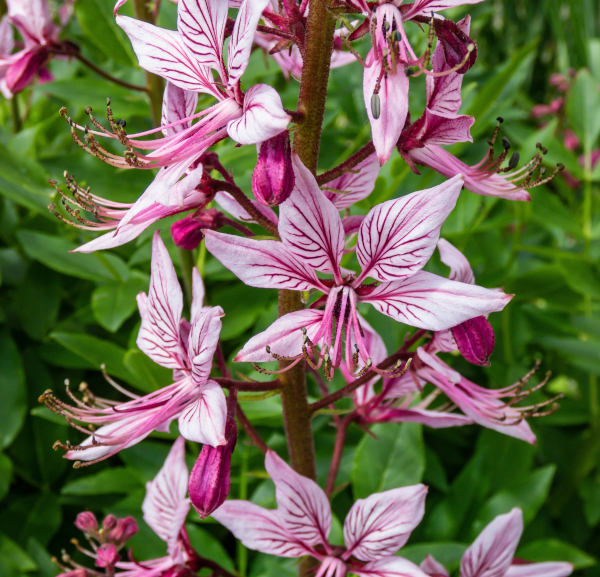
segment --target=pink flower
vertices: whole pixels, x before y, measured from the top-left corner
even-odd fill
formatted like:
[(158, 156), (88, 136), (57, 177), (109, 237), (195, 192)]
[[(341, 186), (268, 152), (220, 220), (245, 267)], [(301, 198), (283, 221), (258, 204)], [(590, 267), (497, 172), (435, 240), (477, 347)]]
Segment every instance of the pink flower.
[[(183, 91), (177, 102), (170, 102), (171, 95), (167, 93), (165, 99), (166, 118), (171, 113), (179, 118), (174, 121), (163, 123), (162, 128), (127, 136), (123, 129), (111, 123), (112, 132), (105, 130), (87, 131), (88, 135), (118, 138), (129, 147), (129, 156), (120, 158), (95, 145), (82, 143), (84, 148), (111, 164), (124, 167), (153, 168), (184, 164), (182, 171), (211, 146), (228, 136), (241, 144), (257, 144), (286, 129), (291, 117), (283, 109), (278, 93), (269, 86), (262, 84), (252, 86), (244, 94), (239, 83), (247, 66), (257, 25), (268, 0), (251, 1), (247, 0), (241, 3), (228, 46), (227, 65), (224, 64), (225, 31), (228, 13), (228, 3), (220, 0), (181, 0), (178, 4), (177, 31), (164, 29), (136, 19), (121, 15), (116, 16), (117, 23), (129, 37), (142, 68), (163, 78)], [(194, 114), (198, 92), (215, 97), (218, 103)], [(162, 138), (147, 140), (141, 138), (159, 131), (165, 133)], [(115, 10), (125, 2), (117, 2)]]
[(157, 231), (154, 236), (149, 293), (138, 294), (138, 303), (142, 320), (137, 340), (138, 347), (154, 361), (174, 372), (174, 384), (141, 397), (130, 393), (113, 383), (121, 391), (132, 399), (122, 403), (93, 397), (90, 405), (77, 400), (77, 405), (68, 405), (55, 398), (50, 392), (43, 395), (42, 400), (52, 409), (68, 418), (69, 422), (80, 422), (100, 427), (77, 447), (67, 446), (66, 458), (94, 462), (108, 457), (140, 441), (154, 430), (167, 430), (172, 420), (177, 418), (180, 432), (186, 438), (195, 442), (217, 446), (225, 443), (226, 399), (221, 387), (209, 378), (213, 355), (218, 342), (223, 312), (220, 307), (202, 307), (203, 287), (197, 269), (193, 274), (193, 300), (191, 310), (191, 322), (182, 319), (183, 297), (173, 265)]
[(402, 547), (423, 516), (426, 487), (422, 485), (409, 486), (371, 495), (354, 503), (344, 522), (344, 547), (333, 546), (328, 541), (332, 521), (329, 501), (324, 491), (313, 481), (298, 474), (272, 451), (267, 451), (265, 466), (276, 487), (277, 509), (269, 510), (246, 501), (229, 500), (212, 514), (214, 518), (229, 529), (244, 546), (264, 553), (285, 557), (300, 557), (309, 555), (321, 562), (316, 577), (343, 577), (348, 573), (366, 577), (426, 577), (420, 569), (402, 557), (395, 556), (396, 551)]
[[(430, 330), (444, 330), (471, 318), (502, 309), (512, 297), (501, 292), (445, 279), (421, 270), (433, 252), (444, 220), (454, 206), (462, 185), (462, 178), (458, 176), (444, 184), (377, 205), (364, 218), (358, 229), (356, 256), (363, 270), (358, 275), (339, 266), (345, 247), (345, 230), (337, 209), (321, 192), (312, 174), (295, 158), (295, 187), (290, 197), (280, 205), (278, 228), (281, 241), (249, 239), (210, 231), (204, 232), (207, 249), (245, 283), (254, 287), (306, 291), (315, 290), (323, 294), (307, 309), (287, 314), (276, 321), (267, 330), (251, 339), (236, 357), (238, 361), (265, 362), (279, 357), (301, 360), (318, 345), (321, 349), (319, 364), (324, 363), (327, 374), (345, 358), (348, 367), (355, 367), (359, 356), (365, 365), (371, 366), (370, 353), (363, 337), (364, 321), (357, 312), (357, 302), (368, 302), (379, 311), (399, 322)], [(328, 278), (316, 276), (316, 271), (332, 276)], [(376, 282), (365, 282), (369, 277)]]
[[(566, 577), (572, 573), (573, 567), (570, 563), (562, 562), (529, 563), (515, 562), (514, 556), (523, 530), (523, 517), (520, 509), (516, 508), (509, 513), (498, 516), (486, 526), (471, 546), (467, 549), (462, 558), (460, 569), (460, 577)], [(449, 572), (430, 555), (421, 563), (421, 569), (432, 577), (449, 577)]]
[[(58, 47), (58, 36), (60, 29), (53, 21), (46, 0), (7, 0), (8, 13), (0, 26), (0, 89), (6, 98), (10, 98), (31, 83), (36, 75), (45, 80), (51, 78), (45, 66), (51, 55), (52, 48)], [(15, 27), (23, 39), (24, 45), (22, 49), (11, 55), (14, 46), (12, 32), (9, 23)], [(66, 2), (64, 6), (68, 6), (71, 2)]]

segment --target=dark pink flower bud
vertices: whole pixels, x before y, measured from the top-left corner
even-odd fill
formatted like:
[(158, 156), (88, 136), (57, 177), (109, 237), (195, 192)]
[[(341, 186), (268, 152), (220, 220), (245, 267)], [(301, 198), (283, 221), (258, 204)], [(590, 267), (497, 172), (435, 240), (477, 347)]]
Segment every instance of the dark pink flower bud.
[(109, 531), (115, 527), (117, 523), (117, 519), (114, 515), (110, 514), (104, 518), (102, 525), (103, 530), (105, 531)]
[(489, 358), (493, 350), (495, 342), (494, 332), (488, 320), (483, 316), (479, 316), (464, 322), (451, 329), (456, 344), (462, 356), (468, 361), (474, 364), (483, 365), (489, 365)]
[(233, 419), (229, 419), (227, 424), (226, 433), (227, 442), (223, 445), (215, 447), (204, 445), (190, 475), (188, 488), (191, 501), (202, 518), (207, 517), (225, 501), (229, 492), (230, 484), (230, 471), (231, 459), (237, 438), (237, 428)]
[(192, 250), (196, 248), (203, 239), (202, 229), (206, 229), (217, 230), (223, 226), (225, 222), (225, 218), (223, 214), (216, 209), (212, 208), (196, 213), (191, 214), (171, 225), (171, 234), (175, 244), (181, 248), (188, 250)]
[(261, 143), (258, 156), (258, 160), (252, 176), (252, 190), (257, 201), (267, 206), (274, 206), (278, 205), (287, 199), (291, 193), (295, 183), (291, 157), (291, 150), (289, 134), (286, 130), (276, 136)]
[(111, 542), (119, 546), (123, 545), (127, 541), (137, 533), (138, 529), (137, 523), (133, 517), (127, 517), (116, 520), (118, 521), (115, 526), (106, 537)]
[(464, 65), (456, 71), (460, 74), (464, 74), (472, 67), (475, 62), (477, 55), (476, 45), (472, 39), (453, 21), (444, 19), (436, 20), (434, 25), (435, 29), (435, 34), (442, 47), (446, 63), (449, 68), (454, 68), (464, 61)]
[(96, 566), (104, 568), (113, 568), (120, 558), (117, 549), (116, 545), (112, 544), (104, 544), (99, 547), (96, 551)]
[(83, 568), (77, 568), (77, 569), (63, 573), (62, 573), (56, 576), (58, 577), (88, 577), (89, 573)]
[(36, 49), (27, 50), (10, 65), (6, 71), (5, 76), (5, 82), (8, 89), (12, 94), (18, 93), (31, 83), (35, 75), (42, 69), (48, 58), (48, 53), (45, 47), (40, 47)]
[(94, 533), (98, 530), (98, 524), (97, 520), (95, 516), (91, 511), (85, 511), (78, 514), (75, 521), (75, 526), (81, 531), (87, 534)]

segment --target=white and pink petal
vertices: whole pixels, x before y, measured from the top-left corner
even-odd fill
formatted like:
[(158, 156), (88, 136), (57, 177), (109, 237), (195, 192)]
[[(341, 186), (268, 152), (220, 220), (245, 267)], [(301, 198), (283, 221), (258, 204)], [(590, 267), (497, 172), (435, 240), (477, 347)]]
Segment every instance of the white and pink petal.
[(360, 499), (354, 503), (347, 516), (344, 525), (344, 539), (347, 549), (344, 558), (355, 557), (364, 561), (371, 561), (392, 555), (405, 544), (411, 533), (421, 520), (423, 516), (427, 489), (423, 484), (395, 489), (371, 495), (365, 499)]
[(201, 386), (197, 397), (188, 403), (180, 415), (178, 421), (179, 430), (181, 435), (188, 440), (198, 443), (205, 444), (215, 447), (226, 444), (225, 428), (227, 415), (226, 398), (220, 385), (213, 381), (209, 381)]
[(457, 176), (435, 187), (412, 193), (403, 197), (385, 202), (376, 206), (367, 214), (360, 227), (357, 244), (356, 253), (362, 268), (361, 280), (369, 276), (381, 281), (395, 280), (413, 274), (425, 265), (434, 251), (439, 238), (441, 226), (455, 205), (463, 185), (462, 176)]

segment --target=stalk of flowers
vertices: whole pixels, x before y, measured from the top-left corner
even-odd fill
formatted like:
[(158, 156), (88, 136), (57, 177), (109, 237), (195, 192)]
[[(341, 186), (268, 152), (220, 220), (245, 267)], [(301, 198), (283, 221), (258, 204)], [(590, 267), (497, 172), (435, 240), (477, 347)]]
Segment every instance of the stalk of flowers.
[[(322, 193), (314, 177), (299, 160), (294, 159), (295, 186), (289, 198), (280, 205), (278, 224), (279, 241), (249, 239), (206, 230), (206, 248), (249, 286), (316, 292), (316, 298), (308, 308), (282, 316), (264, 332), (250, 339), (236, 357), (236, 361), (263, 362), (275, 359), (285, 359), (296, 363), (306, 360), (317, 368), (323, 367), (328, 378), (343, 359), (352, 372), (373, 368), (371, 354), (363, 336), (366, 323), (357, 310), (358, 302), (366, 302), (396, 321), (428, 330), (444, 330), (475, 317), (502, 309), (511, 297), (500, 291), (448, 280), (420, 270), (425, 265), (435, 248), (442, 223), (454, 206), (463, 183), (460, 175), (437, 187), (415, 193), (375, 206), (363, 219), (358, 230), (356, 256), (362, 268), (359, 274), (339, 266), (345, 250), (345, 229), (337, 209)], [(330, 274), (333, 278), (318, 277), (316, 271)]]
[(220, 307), (202, 307), (204, 289), (197, 269), (193, 273), (193, 295), (190, 322), (182, 319), (183, 297), (176, 273), (167, 251), (157, 231), (153, 240), (152, 270), (148, 295), (139, 293), (138, 302), (142, 321), (137, 340), (138, 347), (156, 363), (173, 370), (174, 384), (144, 396), (139, 396), (127, 391), (112, 381), (113, 387), (131, 399), (123, 402), (97, 397), (88, 392), (82, 401), (67, 390), (74, 404), (62, 402), (49, 390), (40, 398), (49, 408), (65, 417), (69, 423), (90, 436), (77, 446), (59, 443), (55, 446), (66, 449), (66, 458), (90, 464), (106, 458), (140, 441), (154, 430), (167, 430), (172, 420), (177, 419), (180, 433), (189, 440), (215, 447), (226, 444), (226, 397), (220, 385), (210, 378), (213, 355), (218, 343), (223, 311)]

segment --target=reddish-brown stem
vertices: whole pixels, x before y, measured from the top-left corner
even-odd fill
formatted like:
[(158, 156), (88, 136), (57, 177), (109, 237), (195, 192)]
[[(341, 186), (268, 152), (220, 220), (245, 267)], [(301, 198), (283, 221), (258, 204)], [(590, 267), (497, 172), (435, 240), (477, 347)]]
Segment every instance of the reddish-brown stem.
[(281, 388), (282, 384), (279, 379), (268, 382), (261, 383), (259, 382), (249, 382), (240, 380), (236, 380), (228, 377), (214, 377), (213, 379), (224, 388), (233, 389), (243, 392), (265, 392), (277, 390)]
[(231, 376), (226, 364), (225, 358), (223, 352), (220, 341), (216, 349), (216, 356), (217, 364), (221, 373), (222, 377), (227, 378)]
[[(310, 412), (313, 413), (320, 409), (324, 408), (348, 395), (355, 390), (366, 383), (377, 374), (374, 370), (369, 370), (363, 375), (340, 389), (321, 399), (315, 402), (310, 405)], [(401, 350), (386, 358), (376, 368), (383, 370), (390, 368), (397, 361), (401, 359), (407, 359), (412, 358), (413, 354)]]
[(144, 92), (148, 92), (148, 87), (133, 84), (115, 77), (100, 68), (77, 51), (73, 53), (67, 53), (67, 55), (74, 57), (87, 67), (102, 77), (116, 84), (131, 90)]
[(247, 236), (254, 236), (254, 232), (250, 229), (242, 224), (232, 219), (225, 217), (223, 220), (224, 223), (234, 228), (243, 234)]
[(339, 470), (348, 428), (355, 417), (354, 413), (350, 413), (338, 421), (337, 426), (337, 430), (333, 453), (325, 489), (326, 495), (331, 496), (335, 486), (335, 481)]
[(341, 164), (328, 171), (321, 174), (317, 175), (317, 182), (322, 185), (336, 178), (337, 178), (350, 171), (357, 165), (373, 153), (375, 150), (372, 140), (357, 151)]
[(263, 216), (254, 206), (250, 200), (238, 186), (230, 182), (218, 180), (213, 180), (212, 182), (214, 189), (230, 193), (242, 208), (259, 224), (270, 233), (276, 236), (279, 235), (275, 224)]
[(266, 453), (269, 449), (267, 445), (250, 422), (243, 410), (239, 402), (236, 405), (236, 416), (238, 420), (244, 431), (254, 444), (262, 453)]

